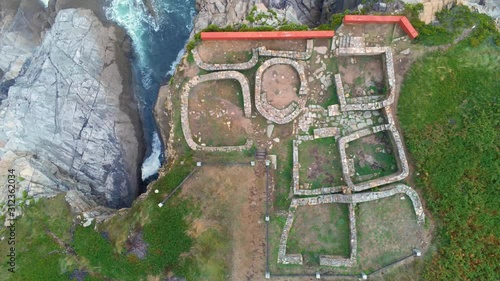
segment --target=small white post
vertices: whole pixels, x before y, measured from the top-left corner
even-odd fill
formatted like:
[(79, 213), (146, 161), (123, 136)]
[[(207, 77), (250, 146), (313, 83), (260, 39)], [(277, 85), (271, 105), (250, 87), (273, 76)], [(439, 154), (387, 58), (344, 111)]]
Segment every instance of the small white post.
[(418, 249), (414, 249), (413, 252), (416, 257), (421, 257), (421, 251)]

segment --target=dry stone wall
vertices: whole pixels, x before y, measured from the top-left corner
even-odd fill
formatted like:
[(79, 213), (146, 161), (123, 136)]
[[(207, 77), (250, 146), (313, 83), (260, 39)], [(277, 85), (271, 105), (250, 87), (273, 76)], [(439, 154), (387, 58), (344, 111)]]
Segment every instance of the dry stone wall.
[(376, 98), (367, 97), (363, 97), (363, 99), (357, 98), (346, 98), (340, 73), (335, 75), (335, 83), (341, 111), (375, 110), (390, 106), (394, 101), (395, 93), (395, 79), (393, 57), (391, 47), (366, 47), (364, 48), (337, 48), (335, 51), (338, 56), (355, 56), (378, 55), (382, 54), (383, 55), (385, 75), (389, 92), (387, 96), (384, 100), (374, 102), (370, 99), (381, 99), (378, 95)]
[(258, 49), (258, 53), (260, 56), (267, 57), (276, 57), (287, 58), (297, 60), (308, 60), (310, 59), (312, 55), (313, 45), (313, 40), (309, 39), (306, 44), (307, 44), (305, 52), (288, 51), (272, 50), (267, 50), (265, 46), (259, 47)]
[(314, 136), (304, 135), (299, 135), (295, 141), (294, 139), (292, 143), (293, 151), (293, 157), (292, 180), (292, 190), (294, 195), (303, 196), (307, 196), (324, 194), (337, 193), (347, 188), (344, 186), (328, 187), (324, 187), (317, 189), (300, 189), (299, 176), (300, 163), (299, 160), (299, 151), (298, 147), (302, 142), (314, 140)]
[(286, 254), (286, 246), (290, 230), (294, 221), (296, 208), (297, 207), (292, 204), (284, 227), (280, 241), (278, 252), (278, 263), (287, 264), (297, 264), (301, 265), (303, 262), (302, 255), (298, 254)]
[(235, 70), (245, 70), (249, 69), (253, 67), (257, 64), (258, 60), (258, 53), (257, 49), (252, 49), (252, 58), (248, 61), (243, 63), (233, 64), (212, 64), (204, 62), (198, 52), (197, 48), (195, 48), (190, 52), (192, 52), (194, 60), (197, 66), (202, 69), (210, 71), (214, 71)]
[(300, 81), (299, 95), (306, 95), (308, 90), (304, 67), (299, 62), (285, 58), (273, 58), (264, 62), (258, 69), (255, 76), (255, 104), (258, 111), (262, 115), (267, 119), (278, 124), (285, 124), (290, 122), (298, 116), (302, 112), (303, 108), (297, 103), (292, 103), (284, 109), (279, 109), (268, 103), (266, 93), (262, 91), (262, 77), (265, 70), (273, 65), (285, 64), (293, 67), (299, 75)]
[(353, 204), (354, 203), (361, 203), (386, 198), (398, 194), (404, 194), (408, 196), (412, 202), (415, 213), (419, 224), (423, 223), (425, 219), (425, 215), (423, 211), (423, 207), (417, 192), (410, 187), (404, 184), (394, 184), (381, 191), (373, 192), (366, 192), (350, 194), (329, 194), (306, 198), (296, 198), (292, 199), (292, 206), (298, 207), (301, 206), (306, 206), (322, 204), (341, 203)]
[[(418, 224), (423, 225), (425, 218), (422, 205), (417, 192), (408, 186), (394, 183), (407, 177), (409, 173), (408, 165), (401, 137), (396, 127), (394, 115), (389, 106), (394, 102), (395, 88), (395, 80), (392, 51), (390, 47), (366, 47), (363, 38), (351, 37), (344, 37), (333, 41), (334, 54), (338, 56), (355, 56), (382, 55), (386, 81), (389, 91), (387, 96), (346, 97), (340, 74), (334, 75), (340, 105), (330, 105), (326, 109), (318, 105), (310, 105), (304, 108), (295, 128), (297, 135), (292, 145), (293, 150), (292, 190), (294, 196), (283, 232), (280, 240), (278, 256), (278, 263), (289, 264), (303, 264), (303, 257), (299, 254), (287, 254), (286, 245), (289, 233), (293, 226), (296, 211), (298, 207), (326, 204), (340, 203), (349, 204), (350, 236), (350, 256), (346, 258), (330, 255), (320, 255), (320, 266), (350, 267), (356, 265), (357, 247), (357, 238), (355, 208), (356, 204), (384, 198), (398, 194), (406, 194), (412, 202)], [(337, 139), (340, 153), (342, 173), (347, 186), (327, 187), (309, 190), (300, 186), (299, 175), (300, 164), (299, 159), (299, 145), (303, 142), (322, 137), (333, 137)], [(354, 184), (351, 178), (355, 174), (354, 161), (347, 156), (346, 149), (351, 141), (383, 131), (387, 131), (395, 154), (398, 167), (398, 171), (394, 174), (360, 183)], [(365, 191), (378, 186), (385, 186), (382, 191), (372, 192)], [(310, 128), (314, 128), (313, 134), (309, 134)]]
[[(381, 125), (357, 131), (349, 135), (340, 138), (338, 142), (344, 178), (350, 190), (357, 192), (402, 180), (408, 176), (409, 172), (408, 164), (402, 141), (396, 126), (392, 122), (392, 124)], [(398, 172), (394, 174), (368, 181), (356, 184), (354, 184), (351, 178), (353, 171), (346, 153), (346, 149), (349, 142), (382, 131), (388, 131), (391, 142), (396, 149), (396, 161), (398, 165)]]
[(192, 88), (201, 83), (216, 80), (225, 80), (229, 79), (236, 80), (240, 83), (242, 89), (244, 112), (246, 117), (251, 117), (251, 99), (248, 81), (244, 75), (236, 71), (222, 71), (220, 72), (215, 72), (200, 76), (196, 76), (190, 79), (184, 86), (181, 93), (181, 124), (183, 133), (186, 141), (189, 147), (194, 150), (200, 150), (213, 152), (218, 151), (224, 152), (235, 151), (239, 151), (251, 148), (253, 143), (251, 140), (247, 140), (245, 144), (240, 146), (229, 146), (213, 147), (198, 145), (193, 139), (189, 123), (189, 95)]
[(302, 264), (303, 260), (301, 254), (286, 254), (286, 246), (289, 234), (293, 225), (296, 211), (298, 207), (309, 206), (313, 206), (323, 204), (344, 203), (349, 205), (350, 237), (350, 257), (346, 259), (340, 258), (334, 256), (324, 255), (320, 256), (320, 265), (329, 266), (356, 266), (357, 246), (356, 217), (355, 214), (355, 204), (377, 200), (400, 194), (406, 194), (412, 202), (418, 225), (422, 225), (425, 220), (425, 216), (421, 202), (417, 192), (410, 187), (403, 184), (395, 184), (382, 191), (351, 194), (332, 194), (306, 198), (293, 198), (280, 241), (278, 255), (278, 263), (289, 264)]

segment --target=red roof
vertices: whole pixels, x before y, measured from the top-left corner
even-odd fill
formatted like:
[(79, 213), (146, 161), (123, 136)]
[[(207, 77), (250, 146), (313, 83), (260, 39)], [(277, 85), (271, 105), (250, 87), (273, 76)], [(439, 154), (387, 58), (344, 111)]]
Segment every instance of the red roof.
[(259, 31), (257, 32), (201, 32), (201, 39), (204, 40), (260, 40), (283, 39), (301, 39), (324, 38), (332, 38), (334, 35), (334, 31)]
[(385, 16), (363, 15), (346, 15), (343, 20), (345, 24), (355, 24), (359, 23), (363, 24), (372, 23), (398, 23), (402, 29), (406, 32), (411, 39), (417, 38), (418, 33), (405, 16)]

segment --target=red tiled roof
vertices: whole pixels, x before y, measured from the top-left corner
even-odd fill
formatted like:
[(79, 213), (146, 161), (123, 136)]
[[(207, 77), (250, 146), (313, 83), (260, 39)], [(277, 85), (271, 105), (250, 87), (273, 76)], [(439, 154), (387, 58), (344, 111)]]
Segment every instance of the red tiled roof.
[(204, 40), (259, 40), (282, 39), (301, 39), (324, 38), (332, 38), (334, 35), (334, 31), (259, 31), (257, 32), (201, 32), (201, 39)]
[(346, 15), (343, 20), (345, 24), (356, 24), (379, 23), (398, 23), (402, 29), (406, 32), (411, 39), (417, 38), (418, 33), (405, 16), (385, 16), (363, 15)]

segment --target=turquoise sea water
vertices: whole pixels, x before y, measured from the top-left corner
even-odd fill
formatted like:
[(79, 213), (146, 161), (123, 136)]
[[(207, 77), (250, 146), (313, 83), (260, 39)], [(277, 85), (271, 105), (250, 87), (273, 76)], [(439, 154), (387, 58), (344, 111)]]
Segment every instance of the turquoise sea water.
[(126, 30), (133, 42), (134, 54), (132, 61), (134, 92), (139, 103), (139, 107), (142, 119), (144, 134), (144, 141), (147, 148), (146, 155), (142, 167), (142, 179), (145, 180), (155, 175), (164, 158), (162, 144), (159, 138), (153, 114), (153, 109), (161, 83), (167, 80), (174, 72), (176, 66), (184, 52), (184, 47), (192, 28), (192, 21), (195, 14), (195, 7), (194, 0), (150, 0), (153, 11), (149, 10), (142, 0), (110, 0), (105, 8), (107, 18), (115, 22)]

